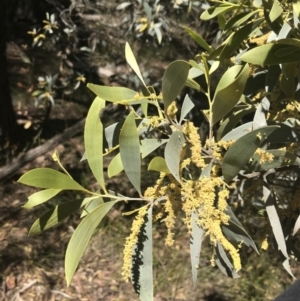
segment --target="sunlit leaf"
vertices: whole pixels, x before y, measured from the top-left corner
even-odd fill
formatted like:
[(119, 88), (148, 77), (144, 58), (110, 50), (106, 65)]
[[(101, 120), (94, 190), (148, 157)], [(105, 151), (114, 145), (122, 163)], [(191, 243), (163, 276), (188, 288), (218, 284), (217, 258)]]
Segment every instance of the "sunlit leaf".
[(29, 235), (35, 235), (40, 233), (56, 225), (60, 222), (65, 218), (69, 216), (79, 210), (82, 204), (83, 200), (77, 200), (73, 201), (70, 201), (60, 205), (55, 206), (55, 207), (44, 214), (34, 222), (29, 231)]
[(235, 279), (240, 277), (237, 273), (227, 255), (222, 245), (218, 242), (217, 243), (217, 248), (215, 249), (215, 253), (216, 257), (215, 261), (220, 270), (227, 276)]
[(258, 106), (255, 113), (253, 120), (253, 130), (266, 126), (267, 126), (266, 116), (269, 110), (270, 106), (270, 102), (267, 97), (264, 97), (261, 102)]
[(213, 101), (212, 114), (213, 124), (214, 124), (224, 117), (238, 102), (240, 98), (243, 93), (249, 75), (250, 69), (248, 64), (243, 67), (239, 65), (236, 65), (227, 70), (222, 77), (217, 86)]
[(28, 197), (28, 201), (23, 207), (28, 209), (41, 204), (49, 200), (63, 190), (60, 189), (46, 189), (35, 193)]
[(193, 109), (195, 105), (194, 104), (191, 100), (188, 94), (186, 94), (186, 95), (183, 102), (181, 110), (179, 123), (181, 124), (183, 120), (189, 112)]
[(104, 86), (92, 84), (88, 83), (87, 86), (90, 90), (94, 92), (97, 96), (105, 100), (113, 102), (130, 101), (131, 99), (131, 101), (135, 100), (135, 96), (139, 93), (128, 88), (120, 87), (114, 87)]
[(197, 276), (199, 267), (200, 257), (201, 247), (205, 232), (198, 224), (197, 222), (199, 219), (198, 213), (194, 211), (192, 211), (191, 220), (191, 226), (190, 247), (191, 262), (192, 270), (192, 275), (194, 287), (196, 284)]
[(190, 66), (187, 62), (179, 60), (172, 62), (167, 68), (164, 74), (162, 81), (162, 91), (165, 110), (167, 110), (168, 106), (174, 101), (181, 91), (185, 84), (188, 77), (188, 74)]
[(176, 132), (173, 132), (165, 148), (165, 158), (168, 168), (177, 181), (181, 183), (180, 175), (179, 173), (180, 165), (179, 167), (180, 161), (180, 156), (182, 148), (185, 142), (185, 139), (183, 133), (179, 131), (174, 131)]
[(252, 131), (252, 122), (248, 122), (248, 123), (243, 124), (236, 128), (231, 131), (224, 136), (221, 140), (225, 141), (236, 140), (248, 133)]
[(154, 158), (153, 158), (149, 164), (148, 169), (149, 170), (151, 170), (161, 172), (168, 174), (170, 174), (171, 173), (168, 167), (164, 158), (159, 156)]
[(134, 112), (131, 112), (126, 119), (123, 125), (120, 135), (119, 144), (120, 142), (120, 154), (123, 166), (126, 174), (128, 178), (137, 191), (141, 196), (141, 165), (140, 144), (139, 137), (135, 121), (135, 116)]
[(278, 248), (287, 259), (289, 259), (289, 257), (287, 251), (285, 239), (282, 228), (280, 220), (276, 209), (274, 200), (270, 190), (269, 189), (265, 183), (263, 186), (263, 198), (265, 203), (266, 209), (270, 223), (271, 224), (273, 233), (275, 238), (278, 245)]
[(145, 83), (136, 60), (132, 50), (128, 42), (126, 42), (125, 49), (125, 54), (126, 60), (127, 62), (136, 74), (146, 88), (146, 83)]
[[(82, 218), (86, 216), (86, 215), (90, 213), (96, 208), (100, 205), (104, 203), (102, 197), (92, 197), (88, 198), (85, 198), (83, 202), (86, 202), (88, 203), (84, 206), (84, 209), (80, 217)], [(87, 199), (91, 199), (88, 202), (87, 202)]]
[(74, 232), (69, 242), (66, 253), (65, 260), (65, 270), (67, 285), (69, 285), (72, 279), (81, 258), (89, 242), (92, 235), (99, 224), (108, 212), (117, 201), (112, 201), (103, 204), (99, 206), (86, 216), (82, 221), (77, 227)]
[(86, 189), (79, 184), (77, 182), (67, 175), (58, 171), (48, 168), (39, 168), (26, 172), (18, 181), (18, 182), (26, 185), (33, 186), (40, 188), (49, 188), (65, 190), (77, 190), (86, 191)]
[(204, 49), (209, 53), (212, 51), (212, 47), (208, 44), (207, 43), (200, 35), (191, 29), (187, 27), (184, 27), (185, 30), (198, 45)]
[(250, 12), (245, 12), (235, 15), (230, 19), (226, 22), (226, 26), (225, 26), (224, 30), (231, 30), (235, 28), (240, 26), (253, 16), (253, 15), (257, 13), (257, 12), (258, 11), (254, 10)]
[(283, 11), (283, 8), (282, 10), (281, 6), (278, 1), (274, 0), (276, 1), (273, 1), (273, 3), (269, 16), (271, 22), (273, 22), (282, 15)]
[(132, 280), (133, 286), (135, 290), (141, 301), (153, 301), (153, 260), (152, 256), (153, 252), (152, 247), (152, 205), (148, 210), (143, 224), (138, 235), (138, 241), (133, 251), (132, 258)]
[(232, 5), (228, 4), (220, 4), (217, 6), (213, 6), (208, 9), (201, 14), (200, 19), (205, 20), (209, 20), (219, 15), (220, 14), (224, 14), (222, 13), (228, 12), (232, 10), (236, 9), (236, 7)]
[(298, 231), (300, 228), (300, 215), (299, 215), (296, 221), (294, 226), (292, 235), (294, 236)]
[(245, 135), (237, 140), (227, 151), (224, 157), (222, 165), (222, 171), (225, 181), (228, 182), (232, 180), (248, 162), (250, 158), (261, 144), (268, 136), (271, 133), (278, 127), (276, 126), (267, 126), (269, 127), (264, 127), (253, 131)]
[(103, 126), (100, 120), (100, 112), (105, 106), (105, 100), (98, 97), (96, 97), (89, 110), (86, 120), (84, 132), (85, 151), (88, 163), (92, 172), (102, 189), (105, 190), (105, 184), (103, 170)]

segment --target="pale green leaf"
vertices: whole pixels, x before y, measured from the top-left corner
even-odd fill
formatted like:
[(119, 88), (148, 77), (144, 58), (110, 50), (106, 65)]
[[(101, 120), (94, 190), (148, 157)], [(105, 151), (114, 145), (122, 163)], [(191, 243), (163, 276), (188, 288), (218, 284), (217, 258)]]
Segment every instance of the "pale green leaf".
[(236, 7), (232, 5), (228, 4), (218, 4), (217, 6), (213, 6), (209, 8), (201, 14), (200, 19), (205, 20), (209, 20), (219, 15), (219, 14), (223, 14), (232, 10), (236, 9)]
[(29, 231), (29, 235), (35, 235), (40, 233), (56, 225), (60, 222), (65, 218), (69, 216), (79, 210), (81, 207), (83, 200), (77, 200), (73, 201), (70, 201), (60, 205), (55, 206), (55, 207), (44, 214), (34, 222)]
[(191, 216), (191, 226), (190, 247), (191, 262), (192, 270), (192, 276), (194, 287), (196, 283), (198, 273), (200, 258), (201, 247), (205, 232), (198, 224), (197, 222), (199, 219), (198, 213), (193, 210)]
[(118, 153), (111, 161), (109, 165), (108, 164), (108, 169), (107, 171), (110, 178), (118, 174), (124, 169), (120, 153)]
[(90, 90), (94, 92), (97, 96), (105, 100), (112, 102), (120, 102), (124, 101), (124, 103), (135, 100), (135, 96), (139, 93), (128, 88), (120, 87), (114, 87), (104, 86), (92, 84), (88, 83), (87, 86)]
[(135, 121), (135, 116), (134, 112), (131, 112), (126, 119), (123, 125), (120, 135), (119, 144), (120, 142), (120, 153), (123, 166), (126, 174), (128, 178), (137, 191), (141, 196), (141, 165), (140, 144), (139, 137)]
[(125, 49), (125, 54), (126, 60), (127, 62), (136, 74), (146, 88), (146, 84), (144, 80), (140, 71), (140, 69), (137, 63), (136, 59), (130, 46), (128, 42), (126, 42)]
[(225, 181), (228, 182), (232, 180), (248, 162), (249, 160), (256, 150), (261, 144), (278, 126), (268, 126), (253, 131), (245, 135), (237, 140), (227, 151), (224, 157), (222, 165), (222, 171)]
[(197, 44), (204, 49), (209, 53), (212, 52), (212, 47), (208, 44), (207, 43), (200, 35), (191, 29), (185, 26), (184, 27), (185, 30)]
[[(96, 208), (100, 205), (104, 203), (102, 197), (89, 197), (91, 198), (85, 198), (83, 201), (88, 203), (84, 206), (84, 210), (82, 211), (81, 218), (85, 217), (86, 215), (90, 213)], [(91, 199), (88, 202), (87, 201), (87, 199)]]
[(212, 119), (214, 124), (224, 117), (238, 102), (243, 93), (247, 80), (249, 76), (250, 69), (248, 63), (244, 67), (237, 65), (232, 67), (225, 72), (217, 86), (213, 101), (212, 112)]
[(65, 260), (65, 270), (67, 285), (69, 285), (72, 279), (81, 258), (90, 240), (90, 239), (98, 225), (116, 202), (117, 201), (112, 201), (103, 204), (99, 206), (95, 209), (89, 214), (85, 217), (75, 230), (69, 242), (66, 253)]
[(86, 189), (79, 184), (69, 176), (64, 173), (48, 168), (38, 168), (27, 172), (18, 180), (18, 182), (29, 186), (34, 186), (40, 188), (49, 188), (65, 190), (77, 190), (86, 191)]
[(222, 139), (224, 141), (236, 140), (248, 133), (252, 131), (252, 127), (253, 123), (252, 122), (248, 122), (248, 123), (243, 124), (236, 128), (231, 131), (225, 135)]
[(271, 22), (273, 22), (282, 15), (283, 11), (283, 9), (281, 7), (280, 3), (276, 0), (274, 0), (273, 3), (269, 16)]
[(162, 80), (162, 90), (164, 105), (165, 110), (167, 110), (168, 106), (174, 101), (181, 91), (185, 84), (188, 77), (189, 70), (190, 66), (189, 63), (188, 63), (184, 61), (178, 60), (173, 62), (167, 67)]
[(23, 207), (28, 209), (41, 204), (47, 201), (52, 198), (60, 192), (63, 190), (59, 189), (53, 189), (49, 188), (51, 189), (46, 189), (35, 193), (28, 197), (28, 201)]
[(105, 190), (105, 184), (103, 170), (103, 126), (100, 120), (100, 112), (105, 106), (105, 100), (98, 97), (96, 97), (89, 110), (86, 120), (84, 132), (85, 151), (88, 163), (97, 181), (103, 190)]
[(180, 156), (182, 148), (185, 143), (185, 139), (183, 133), (179, 131), (174, 131), (176, 132), (173, 132), (165, 148), (165, 158), (168, 168), (177, 181), (181, 183), (180, 175), (179, 170), (180, 166)]
[(158, 157), (153, 158), (149, 164), (148, 169), (149, 170), (151, 170), (161, 172), (168, 174), (172, 174), (171, 173), (167, 166), (165, 159), (162, 157), (156, 156)]
[(257, 13), (257, 10), (254, 10), (250, 12), (244, 12), (237, 15), (235, 15), (230, 19), (226, 22), (226, 26), (225, 26), (224, 30), (231, 30), (235, 28), (240, 26), (253, 16), (253, 15)]
[(195, 106), (191, 99), (190, 98), (188, 94), (186, 94), (186, 95), (183, 102), (180, 114), (180, 118), (179, 123), (181, 124), (184, 119), (194, 107)]
[(153, 265), (152, 226), (152, 205), (148, 210), (146, 215), (144, 219), (144, 223), (142, 226), (138, 235), (138, 241), (133, 250), (132, 259), (132, 282), (135, 290), (141, 301), (153, 301)]

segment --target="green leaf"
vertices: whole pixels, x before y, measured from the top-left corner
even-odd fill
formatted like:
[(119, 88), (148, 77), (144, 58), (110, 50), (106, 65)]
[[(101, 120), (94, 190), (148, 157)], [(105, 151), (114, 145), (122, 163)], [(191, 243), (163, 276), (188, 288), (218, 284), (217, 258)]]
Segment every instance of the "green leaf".
[(267, 170), (275, 168), (279, 168), (287, 166), (300, 166), (300, 158), (293, 154), (286, 151), (277, 149), (272, 149), (274, 150), (266, 150), (266, 151), (274, 156), (274, 158), (271, 162), (260, 163), (260, 156), (255, 154), (252, 157), (249, 163), (245, 166), (245, 170), (248, 171), (260, 171)]
[(81, 258), (89, 242), (92, 235), (99, 224), (112, 207), (118, 201), (112, 201), (103, 204), (99, 206), (95, 209), (89, 214), (85, 217), (75, 230), (69, 242), (66, 253), (65, 260), (65, 270), (67, 285), (69, 285), (75, 272)]
[(126, 60), (127, 62), (134, 71), (145, 87), (146, 87), (146, 85), (143, 78), (136, 60), (131, 48), (128, 42), (126, 42), (125, 49), (125, 54)]
[(295, 97), (295, 72), (298, 65), (298, 64), (292, 63), (288, 64), (283, 64), (282, 67), (282, 72), (283, 74), (280, 81), (280, 87), (281, 89), (288, 98), (294, 99)]
[(255, 14), (257, 13), (257, 10), (254, 10), (250, 12), (244, 12), (234, 16), (230, 19), (226, 23), (224, 30), (231, 30), (235, 28), (240, 26), (248, 20)]
[(223, 14), (226, 12), (228, 12), (237, 8), (238, 7), (232, 6), (234, 5), (224, 4), (218, 4), (220, 5), (211, 7), (205, 11), (201, 14), (200, 19), (205, 20), (209, 20), (219, 15), (219, 14)]
[(212, 115), (213, 125), (225, 116), (238, 102), (243, 92), (249, 75), (250, 69), (248, 63), (244, 67), (237, 65), (232, 67), (225, 72), (217, 86), (213, 101), (212, 110)]
[(86, 120), (84, 132), (85, 151), (88, 163), (92, 172), (100, 186), (105, 192), (105, 184), (103, 172), (103, 126), (100, 120), (100, 112), (105, 106), (105, 100), (98, 97), (96, 97), (89, 110)]
[(180, 156), (182, 148), (185, 143), (185, 139), (183, 133), (179, 131), (174, 131), (176, 132), (173, 132), (165, 148), (165, 158), (168, 168), (172, 174), (179, 183), (181, 183), (180, 175), (179, 170), (180, 166)]
[(248, 133), (252, 131), (252, 127), (253, 123), (252, 122), (248, 122), (248, 123), (243, 124), (240, 126), (234, 129), (225, 135), (221, 140), (225, 141), (236, 140)]
[(186, 95), (183, 102), (181, 110), (179, 124), (181, 124), (184, 119), (189, 112), (193, 109), (195, 105), (194, 104), (191, 100), (188, 94), (186, 94)]
[(262, 65), (276, 65), (284, 63), (295, 63), (299, 62), (300, 47), (290, 46), (287, 44), (278, 44), (271, 43), (260, 46), (256, 47), (248, 51), (240, 57), (241, 60), (251, 64)]
[(195, 287), (196, 283), (199, 266), (200, 259), (200, 255), (202, 242), (204, 238), (205, 231), (199, 226), (197, 222), (199, 219), (198, 213), (193, 210), (192, 212), (191, 219), (191, 227), (192, 227), (190, 239), (190, 253), (191, 257), (192, 275), (194, 287)]
[(124, 169), (120, 153), (118, 153), (111, 161), (109, 165), (108, 166), (108, 175), (110, 178), (120, 173)]
[(264, 97), (261, 102), (258, 106), (255, 113), (253, 120), (253, 130), (260, 128), (264, 126), (267, 126), (266, 116), (269, 110), (270, 106), (270, 102), (267, 97)]
[(185, 26), (184, 27), (185, 30), (197, 44), (204, 49), (209, 53), (212, 52), (212, 47), (206, 43), (206, 41), (197, 33), (191, 29)]
[(256, 110), (255, 109), (254, 107), (244, 106), (240, 106), (243, 108), (237, 107), (238, 111), (234, 112), (231, 113), (233, 114), (230, 114), (228, 118), (227, 118), (221, 123), (217, 132), (217, 135), (216, 138), (218, 142), (219, 140), (233, 129), (235, 128), (235, 127), (241, 120), (244, 116)]
[(29, 231), (29, 235), (35, 235), (40, 233), (56, 225), (60, 222), (65, 218), (69, 216), (79, 210), (82, 204), (83, 200), (77, 200), (73, 201), (70, 201), (60, 205), (55, 206), (55, 207), (44, 214), (34, 222)]
[(167, 110), (168, 106), (174, 101), (181, 91), (185, 84), (188, 77), (189, 70), (190, 66), (187, 62), (179, 60), (172, 62), (167, 68), (164, 74), (162, 81), (162, 91), (165, 110)]
[(171, 173), (169, 169), (164, 158), (162, 157), (156, 156), (158, 157), (153, 158), (149, 164), (148, 169), (149, 170), (151, 170), (161, 172), (168, 174), (172, 174)]
[(199, 84), (195, 81), (192, 79), (188, 77), (186, 82), (185, 84), (186, 86), (196, 90), (199, 91), (203, 91), (203, 90)]
[(283, 11), (278, 1), (276, 0), (272, 2), (274, 3), (273, 4), (269, 15), (270, 21), (272, 23), (278, 18), (282, 16)]
[(123, 166), (126, 174), (128, 178), (137, 191), (141, 196), (141, 163), (140, 148), (140, 144), (139, 137), (135, 121), (135, 115), (133, 111), (128, 115), (125, 121), (121, 131), (119, 140), (120, 144), (120, 153)]
[(49, 188), (51, 189), (46, 189), (35, 193), (28, 197), (28, 201), (23, 207), (28, 209), (41, 204), (47, 201), (52, 198), (60, 192), (63, 190), (59, 189), (53, 189)]
[(141, 301), (153, 301), (153, 260), (152, 256), (153, 252), (152, 239), (152, 205), (148, 210), (143, 224), (138, 235), (138, 241), (133, 251), (132, 258), (132, 282), (135, 290)]
[(227, 255), (222, 245), (218, 242), (217, 243), (217, 247), (215, 250), (216, 260), (215, 260), (217, 265), (222, 272), (226, 275), (230, 277), (235, 279), (240, 277), (237, 273)]
[(227, 238), (231, 239), (237, 242), (242, 242), (249, 247), (251, 247), (259, 254), (258, 250), (254, 242), (250, 236), (238, 220), (232, 211), (229, 206), (228, 206), (224, 213), (229, 214), (230, 218), (228, 225), (222, 225), (222, 230), (226, 237)]
[[(264, 140), (278, 127), (276, 126), (268, 126), (253, 131), (245, 135), (237, 140), (227, 151), (224, 157), (222, 165), (222, 171), (224, 178), (225, 182), (230, 182), (240, 171), (248, 162), (251, 157)], [(261, 135), (261, 139), (257, 136)]]
[(40, 188), (49, 188), (65, 190), (77, 190), (86, 191), (86, 189), (79, 184), (69, 176), (65, 174), (55, 170), (48, 168), (39, 168), (26, 172), (17, 182), (30, 186), (34, 186)]
[(87, 202), (82, 213), (80, 217), (82, 218), (86, 216), (86, 215), (90, 213), (96, 208), (100, 205), (104, 203), (102, 197), (88, 197), (90, 198), (85, 198), (83, 201), (84, 203)]
[(135, 100), (135, 96), (138, 94), (137, 92), (127, 88), (121, 87), (114, 87), (104, 86), (92, 84), (88, 83), (87, 86), (90, 90), (94, 92), (97, 96), (108, 101), (113, 102), (120, 102), (124, 101), (124, 103)]
[(266, 209), (270, 223), (271, 224), (273, 233), (275, 238), (278, 245), (278, 248), (285, 257), (285, 258), (289, 259), (289, 257), (287, 251), (285, 239), (280, 220), (276, 210), (275, 203), (270, 190), (269, 189), (266, 183), (264, 183), (263, 188), (263, 198), (265, 203)]

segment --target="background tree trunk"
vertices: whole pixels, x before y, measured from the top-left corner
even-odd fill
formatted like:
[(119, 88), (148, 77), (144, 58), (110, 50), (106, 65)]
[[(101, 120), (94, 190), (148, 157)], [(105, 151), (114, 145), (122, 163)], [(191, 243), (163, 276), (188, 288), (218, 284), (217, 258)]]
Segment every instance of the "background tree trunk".
[(2, 1), (0, 1), (0, 64), (1, 68), (0, 75), (0, 130), (1, 128), (0, 137), (0, 142), (3, 146), (3, 144), (8, 141), (13, 141), (16, 139), (17, 127), (16, 118), (12, 103), (12, 99), (10, 93), (10, 89), (8, 75), (6, 55), (6, 11), (5, 9), (6, 5), (5, 0)]

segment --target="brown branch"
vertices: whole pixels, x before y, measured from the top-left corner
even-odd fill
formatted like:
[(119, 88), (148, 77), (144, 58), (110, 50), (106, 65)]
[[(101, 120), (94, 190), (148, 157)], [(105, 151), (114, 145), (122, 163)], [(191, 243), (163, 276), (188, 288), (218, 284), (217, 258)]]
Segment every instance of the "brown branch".
[(85, 123), (85, 119), (83, 119), (63, 132), (63, 133), (55, 136), (46, 142), (42, 145), (30, 150), (18, 158), (17, 158), (7, 165), (0, 169), (0, 183), (4, 182), (11, 178), (19, 169), (31, 161), (44, 154), (59, 144), (64, 142), (82, 131)]

